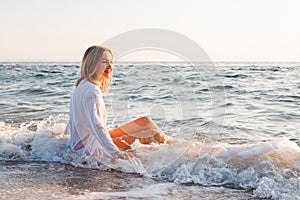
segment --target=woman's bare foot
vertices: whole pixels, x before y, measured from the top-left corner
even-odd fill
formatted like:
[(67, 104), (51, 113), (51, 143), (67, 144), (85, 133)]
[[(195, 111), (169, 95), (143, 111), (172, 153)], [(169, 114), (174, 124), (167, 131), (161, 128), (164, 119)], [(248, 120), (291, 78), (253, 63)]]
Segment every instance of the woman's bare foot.
[(170, 143), (174, 142), (174, 139), (170, 137), (169, 137), (162, 132), (158, 132), (153, 138), (159, 143), (172, 144)]

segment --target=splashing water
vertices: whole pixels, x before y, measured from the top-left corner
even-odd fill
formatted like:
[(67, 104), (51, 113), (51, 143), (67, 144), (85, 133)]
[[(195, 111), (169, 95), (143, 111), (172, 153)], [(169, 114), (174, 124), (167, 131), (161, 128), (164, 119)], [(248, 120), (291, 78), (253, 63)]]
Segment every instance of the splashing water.
[(59, 115), (57, 116), (52, 116), (40, 122), (32, 122), (28, 124), (23, 124), (19, 127), (14, 127), (3, 122), (0, 123), (0, 156), (1, 160), (35, 161), (58, 162), (71, 165), (78, 167), (106, 170), (111, 168), (121, 171), (131, 173), (138, 173), (146, 176), (174, 182), (180, 184), (187, 184), (209, 186), (221, 186), (252, 191), (255, 197), (264, 198), (284, 199), (289, 198), (298, 198), (300, 194), (298, 177), (300, 173), (300, 149), (297, 144), (286, 139), (276, 140), (268, 142), (262, 142), (254, 144), (232, 145), (225, 143), (218, 143), (210, 144), (192, 141), (183, 140), (177, 140), (173, 143), (169, 145), (161, 145), (157, 144), (145, 145), (135, 142), (130, 151), (134, 156), (134, 158), (127, 160), (120, 159), (112, 161), (109, 165), (101, 163), (99, 158), (88, 156), (81, 157), (69, 151), (65, 144), (68, 138), (63, 133), (67, 119), (67, 115)]

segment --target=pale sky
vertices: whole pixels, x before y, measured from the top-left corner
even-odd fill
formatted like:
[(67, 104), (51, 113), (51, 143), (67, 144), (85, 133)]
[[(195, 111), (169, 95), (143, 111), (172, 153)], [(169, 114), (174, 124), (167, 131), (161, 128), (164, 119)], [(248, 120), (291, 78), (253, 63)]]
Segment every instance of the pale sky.
[[(0, 0), (0, 22), (1, 26), (0, 39), (0, 62), (11, 61), (72, 61), (79, 62), (86, 48), (94, 44), (100, 44), (118, 34), (140, 28), (160, 28), (175, 31), (193, 40), (203, 48), (213, 61), (300, 61), (300, 1), (295, 0), (177, 0), (68, 0)], [(137, 52), (122, 59), (142, 61), (143, 60), (172, 60), (174, 56), (170, 56), (166, 53), (154, 52), (150, 53)]]

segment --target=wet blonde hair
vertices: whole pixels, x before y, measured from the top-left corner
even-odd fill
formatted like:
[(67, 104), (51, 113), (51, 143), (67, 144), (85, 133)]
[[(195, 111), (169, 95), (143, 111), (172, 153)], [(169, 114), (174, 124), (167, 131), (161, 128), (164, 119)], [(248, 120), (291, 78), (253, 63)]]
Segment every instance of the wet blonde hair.
[[(75, 84), (76, 88), (80, 83), (82, 80), (86, 79), (87, 81), (94, 82), (96, 75), (97, 68), (96, 67), (102, 56), (105, 51), (109, 52), (113, 55), (111, 50), (105, 47), (99, 46), (90, 46), (86, 51), (82, 59), (81, 63), (80, 72), (80, 76), (76, 82)], [(99, 86), (105, 93), (109, 93), (109, 87), (112, 82), (112, 73), (110, 73), (109, 78), (101, 78)]]

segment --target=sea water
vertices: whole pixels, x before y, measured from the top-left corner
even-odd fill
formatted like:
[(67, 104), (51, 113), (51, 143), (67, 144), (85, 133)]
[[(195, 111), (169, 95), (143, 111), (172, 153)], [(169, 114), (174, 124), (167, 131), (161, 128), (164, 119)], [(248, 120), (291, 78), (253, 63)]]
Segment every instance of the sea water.
[(263, 198), (276, 199), (300, 199), (300, 108), (300, 63), (236, 63), (232, 62), (222, 63), (203, 63), (163, 62), (159, 63), (139, 62), (119, 62), (114, 69), (114, 82), (111, 86), (110, 93), (103, 96), (109, 116), (108, 125), (113, 128), (141, 116), (149, 115), (165, 133), (174, 138), (175, 142), (169, 145), (163, 144), (143, 145), (135, 141), (130, 151), (135, 156), (129, 160), (116, 160), (109, 163), (102, 163), (97, 157), (79, 156), (69, 151), (65, 144), (69, 136), (62, 134), (68, 120), (69, 101), (79, 70), (79, 63), (0, 63), (0, 199), (118, 199), (122, 198), (139, 199), (255, 199)]

